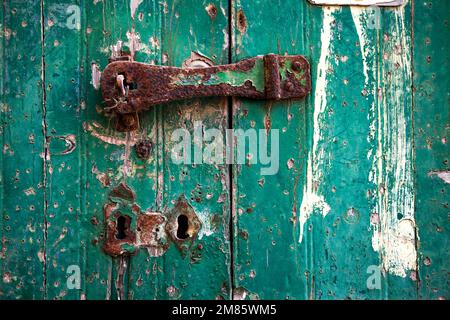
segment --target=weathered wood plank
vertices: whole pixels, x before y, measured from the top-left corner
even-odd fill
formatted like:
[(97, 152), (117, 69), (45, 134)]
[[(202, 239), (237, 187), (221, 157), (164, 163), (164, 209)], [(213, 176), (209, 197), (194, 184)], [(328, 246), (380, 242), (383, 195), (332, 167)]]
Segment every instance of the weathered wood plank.
[[(139, 135), (149, 134), (154, 147), (150, 158), (143, 167), (138, 169), (134, 177), (142, 176), (141, 184), (152, 188), (145, 193), (136, 185), (138, 198), (142, 198), (142, 209), (166, 212), (174, 207), (175, 203), (183, 194), (203, 224), (197, 239), (183, 255), (173, 243), (162, 257), (151, 257), (147, 251), (138, 252), (131, 260), (130, 271), (130, 298), (139, 299), (204, 299), (229, 298), (230, 284), (229, 263), (230, 259), (228, 226), (229, 221), (228, 169), (225, 164), (175, 164), (171, 158), (172, 149), (178, 141), (173, 141), (171, 137), (175, 130), (187, 129), (193, 137), (195, 121), (201, 121), (204, 130), (213, 128), (224, 134), (227, 124), (227, 99), (203, 99), (158, 106), (140, 118)], [(135, 30), (141, 39), (152, 39), (154, 56), (150, 57), (139, 51), (137, 60), (153, 62), (157, 64), (179, 66), (195, 52), (205, 55), (215, 64), (226, 64), (228, 60), (228, 1), (188, 2), (173, 1), (161, 2), (141, 3), (137, 8), (136, 15), (144, 14), (144, 20), (134, 19)], [(188, 141), (193, 151), (195, 147), (194, 142)], [(207, 144), (199, 142), (203, 147)]]
[(449, 162), (449, 91), (450, 87), (448, 73), (450, 69), (448, 39), (450, 38), (449, 23), (450, 16), (448, 2), (435, 0), (414, 3), (414, 90), (414, 124), (416, 159), (416, 209), (418, 229), (418, 260), (420, 285), (419, 290), (419, 298), (424, 299), (449, 299), (448, 272), (450, 268), (449, 246), (448, 207), (450, 175)]
[[(278, 154), (274, 141), (277, 137), (270, 134), (279, 131), (279, 160), (273, 158), (274, 174), (262, 175), (261, 169), (270, 167), (260, 163), (261, 155), (247, 148), (245, 154), (253, 153), (246, 159), (254, 159), (258, 163), (234, 164), (233, 177), (234, 263), (234, 299), (307, 299), (311, 293), (311, 271), (308, 266), (311, 252), (306, 242), (298, 243), (299, 232), (298, 209), (302, 199), (297, 196), (304, 190), (307, 152), (306, 140), (307, 106), (312, 102), (309, 97), (304, 100), (283, 102), (253, 101), (238, 99), (233, 99), (233, 129), (254, 130), (259, 140), (253, 143), (261, 143), (259, 133), (270, 136), (268, 150), (273, 155)], [(317, 33), (310, 32), (306, 3), (297, 1), (263, 1), (249, 2), (233, 1), (232, 14), (232, 57), (233, 61), (261, 54), (273, 53), (304, 54), (311, 61), (316, 61), (309, 54), (309, 46), (308, 37), (317, 37)]]
[[(251, 4), (235, 3), (234, 59), (271, 51), (307, 55), (311, 63), (313, 86), (311, 95), (304, 101), (272, 105), (240, 101), (235, 104), (235, 126), (247, 129), (254, 125), (258, 128), (270, 127), (290, 134), (280, 133), (280, 170), (275, 176), (263, 177), (258, 173), (260, 166), (242, 167), (237, 170), (235, 203), (236, 207), (236, 286), (251, 297), (315, 299), (415, 298), (417, 284), (414, 277), (416, 268), (413, 174), (411, 74), (411, 40), (410, 5), (394, 9), (386, 9), (373, 13), (374, 8), (322, 7), (282, 2), (267, 4), (262, 1)], [(375, 271), (380, 275), (381, 286), (369, 289), (368, 281)], [(288, 115), (294, 110), (304, 116)], [(267, 187), (272, 196), (262, 194)]]
[(417, 299), (417, 284), (416, 278), (417, 264), (415, 205), (414, 174), (413, 124), (412, 113), (412, 59), (411, 2), (402, 7), (382, 11), (381, 21), (382, 31), (380, 35), (379, 76), (381, 89), (376, 108), (377, 115), (372, 117), (376, 129), (375, 140), (376, 146), (373, 151), (374, 160), (369, 181), (374, 183), (375, 207), (373, 212), (378, 214), (375, 219), (379, 225), (374, 227), (373, 247), (380, 253), (380, 265), (385, 272), (383, 279), (383, 298), (390, 299)]
[(39, 1), (3, 1), (0, 10), (0, 45), (1, 95), (0, 108), (1, 120), (0, 127), (2, 152), (0, 154), (1, 173), (0, 178), (1, 199), (0, 203), (2, 247), (0, 254), (1, 272), (0, 299), (43, 299), (45, 282), (45, 255), (44, 251), (45, 241), (44, 190), (43, 161), (44, 156), (43, 102), (44, 96), (42, 85), (41, 9)]
[[(310, 298), (317, 299), (357, 299), (378, 298), (380, 294), (379, 290), (369, 290), (367, 285), (368, 271), (372, 267), (378, 268), (378, 256), (374, 251), (371, 244), (372, 233), (370, 227), (371, 209), (367, 198), (370, 193), (368, 179), (371, 163), (368, 154), (371, 147), (368, 138), (370, 131), (369, 113), (376, 97), (376, 77), (366, 69), (376, 67), (376, 53), (372, 50), (371, 57), (367, 55), (368, 50), (377, 48), (377, 29), (371, 30), (366, 24), (371, 15), (359, 16), (364, 12), (357, 8), (324, 8), (316, 30), (320, 30), (320, 38), (314, 47), (317, 57), (312, 64), (316, 73), (313, 100), (308, 121), (310, 151), (306, 176), (306, 187), (303, 192), (300, 210), (300, 217), (304, 216), (307, 222), (304, 228), (305, 241), (311, 241), (312, 258), (311, 267), (314, 280)], [(321, 210), (319, 199), (325, 202)], [(319, 211), (314, 214), (314, 206), (318, 206)]]
[[(47, 111), (46, 118), (49, 146), (47, 191), (49, 224), (48, 231), (47, 262), (49, 269), (47, 273), (47, 290), (49, 299), (116, 299), (126, 297), (127, 259), (112, 259), (102, 251), (104, 227), (103, 206), (107, 202), (110, 190), (122, 180), (128, 164), (125, 155), (128, 150), (127, 137), (114, 131), (108, 119), (101, 114), (102, 97), (96, 89), (96, 66), (100, 67), (105, 66), (117, 40), (124, 36), (129, 20), (122, 12), (129, 10), (129, 2), (104, 1), (83, 3), (49, 1), (45, 3), (45, 47), (47, 102)], [(66, 282), (69, 265), (79, 267), (81, 277), (79, 289), (69, 289)]]

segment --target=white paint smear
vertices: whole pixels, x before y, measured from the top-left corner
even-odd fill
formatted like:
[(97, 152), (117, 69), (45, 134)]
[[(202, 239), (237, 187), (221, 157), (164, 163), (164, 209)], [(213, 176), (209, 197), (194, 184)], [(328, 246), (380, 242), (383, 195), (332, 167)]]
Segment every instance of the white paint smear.
[[(407, 129), (407, 123), (411, 120), (405, 116), (411, 104), (411, 90), (410, 86), (411, 78), (411, 60), (404, 21), (404, 9), (400, 8), (395, 10), (395, 22), (390, 30), (385, 31), (391, 39), (383, 43), (384, 51), (389, 54), (389, 58), (384, 60), (382, 79), (390, 80), (382, 84), (378, 83), (376, 87), (382, 87), (381, 96), (375, 107), (370, 110), (369, 119), (371, 123), (369, 130), (369, 141), (373, 146), (374, 150), (370, 152), (372, 164), (368, 179), (377, 186), (373, 211), (379, 214), (379, 222), (372, 224), (374, 233), (372, 239), (372, 245), (374, 250), (380, 253), (383, 269), (389, 273), (397, 276), (406, 277), (408, 271), (417, 269), (416, 263), (417, 255), (415, 244), (416, 238), (415, 230), (414, 207), (415, 199), (413, 177), (413, 154), (411, 136)], [(362, 10), (358, 12), (352, 8), (352, 13), (361, 43), (367, 43), (361, 24), (367, 17)], [(369, 52), (361, 47), (362, 59), (367, 61)], [(367, 46), (375, 47), (377, 43), (372, 43)], [(390, 72), (390, 78), (387, 73)]]
[(143, 1), (144, 0), (130, 0), (130, 7), (131, 15), (132, 19), (134, 19), (136, 11), (139, 6)]
[(332, 33), (333, 13), (337, 12), (341, 8), (331, 7), (323, 9), (323, 25), (321, 33), (321, 52), (319, 62), (317, 68), (317, 76), (315, 84), (314, 103), (313, 130), (313, 140), (312, 149), (308, 155), (306, 183), (304, 187), (302, 201), (300, 207), (300, 214), (299, 218), (300, 228), (299, 242), (302, 242), (305, 224), (313, 212), (321, 212), (323, 216), (327, 215), (331, 209), (322, 195), (318, 194), (318, 183), (324, 170), (320, 167), (324, 164), (324, 153), (323, 149), (319, 148), (319, 144), (322, 140), (322, 129), (324, 124), (323, 117), (325, 113), (327, 105), (327, 79), (326, 77), (330, 59), (330, 49), (332, 37)]
[(450, 184), (450, 171), (431, 171), (433, 172), (429, 172), (428, 176), (437, 176), (445, 182), (445, 183)]

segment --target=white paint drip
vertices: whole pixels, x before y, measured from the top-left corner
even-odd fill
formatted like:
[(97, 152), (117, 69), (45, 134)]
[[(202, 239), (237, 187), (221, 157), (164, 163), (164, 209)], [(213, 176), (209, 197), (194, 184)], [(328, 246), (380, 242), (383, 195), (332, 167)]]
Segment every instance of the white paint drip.
[(136, 11), (139, 6), (143, 1), (144, 0), (130, 0), (130, 7), (131, 15), (132, 19), (134, 19)]
[[(415, 231), (414, 208), (413, 157), (412, 142), (407, 130), (407, 124), (406, 111), (412, 102), (407, 98), (411, 91), (409, 84), (411, 80), (411, 57), (408, 51), (406, 30), (404, 23), (404, 12), (402, 8), (395, 10), (395, 29), (386, 31), (392, 39), (383, 44), (388, 49), (390, 57), (384, 61), (390, 73), (389, 81), (383, 84), (382, 101), (377, 103), (377, 108), (370, 111), (370, 118), (374, 123), (376, 130), (375, 139), (371, 140), (375, 149), (372, 165), (368, 180), (376, 185), (376, 189), (374, 209), (379, 216), (379, 222), (373, 224), (374, 233), (372, 239), (372, 245), (374, 250), (380, 253), (384, 270), (393, 275), (405, 277), (408, 270), (417, 270), (416, 264), (417, 254), (415, 245), (416, 237)], [(387, 73), (380, 76), (384, 79), (388, 79)], [(397, 45), (401, 45), (401, 50), (395, 49)], [(400, 43), (394, 42), (397, 38)]]
[(327, 105), (327, 82), (326, 73), (330, 66), (329, 62), (332, 33), (333, 14), (341, 9), (337, 7), (323, 7), (323, 25), (321, 33), (321, 52), (317, 70), (317, 75), (315, 91), (313, 129), (313, 140), (312, 149), (309, 153), (308, 158), (306, 183), (303, 192), (302, 202), (300, 206), (300, 214), (299, 218), (300, 228), (299, 242), (302, 242), (305, 223), (315, 211), (321, 212), (324, 217), (328, 214), (331, 209), (325, 200), (323, 196), (317, 193), (318, 189), (317, 185), (321, 177), (323, 171), (320, 167), (324, 162), (324, 153), (323, 149), (319, 149), (318, 145), (322, 140), (322, 132), (323, 122), (322, 117), (325, 113)]

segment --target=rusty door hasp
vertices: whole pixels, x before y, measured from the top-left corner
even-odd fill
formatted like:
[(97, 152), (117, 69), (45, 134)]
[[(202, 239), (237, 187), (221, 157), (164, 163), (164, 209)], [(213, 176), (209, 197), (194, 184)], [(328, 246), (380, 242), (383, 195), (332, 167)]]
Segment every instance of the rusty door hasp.
[(184, 99), (215, 96), (234, 96), (255, 99), (267, 99), (278, 100), (304, 97), (308, 94), (311, 88), (310, 68), (307, 60), (301, 55), (284, 56), (272, 54), (268, 54), (243, 60), (233, 64), (195, 68), (182, 68), (163, 66), (157, 66), (131, 61), (114, 61), (108, 64), (101, 77), (101, 88), (106, 110), (117, 115), (120, 120), (116, 129), (120, 131), (130, 131), (137, 129), (136, 113), (149, 109), (155, 105)]

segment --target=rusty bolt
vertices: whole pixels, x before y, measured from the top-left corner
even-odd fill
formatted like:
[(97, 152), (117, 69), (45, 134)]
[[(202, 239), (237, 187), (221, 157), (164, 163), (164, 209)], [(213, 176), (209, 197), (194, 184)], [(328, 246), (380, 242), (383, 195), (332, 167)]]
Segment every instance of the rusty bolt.
[(294, 88), (294, 86), (292, 82), (288, 81), (285, 83), (285, 89), (288, 91), (292, 91)]
[(147, 139), (145, 139), (136, 143), (135, 148), (137, 156), (141, 159), (145, 160), (149, 158), (153, 146), (151, 141)]
[(92, 217), (91, 217), (90, 221), (92, 225), (97, 225), (99, 224), (98, 219), (94, 216)]
[(301, 63), (298, 61), (294, 61), (292, 64), (292, 70), (296, 72), (300, 71), (301, 69)]
[(125, 126), (129, 127), (133, 127), (135, 123), (135, 119), (134, 115), (130, 114), (124, 114), (122, 117), (122, 121)]

